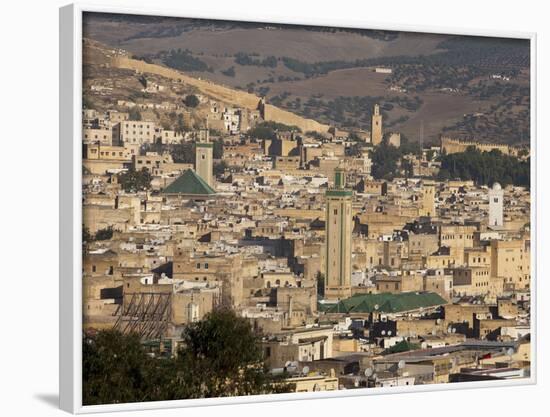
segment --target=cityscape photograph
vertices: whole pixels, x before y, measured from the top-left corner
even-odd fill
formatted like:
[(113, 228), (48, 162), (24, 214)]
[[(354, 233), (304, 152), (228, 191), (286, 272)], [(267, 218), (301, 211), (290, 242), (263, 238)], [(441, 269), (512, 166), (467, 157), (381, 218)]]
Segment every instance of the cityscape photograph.
[(531, 378), (531, 41), (522, 39), (86, 12), (83, 19), (82, 70), (82, 139), (82, 179), (82, 401), (88, 405), (327, 391), (359, 390), (468, 382), (498, 383)]

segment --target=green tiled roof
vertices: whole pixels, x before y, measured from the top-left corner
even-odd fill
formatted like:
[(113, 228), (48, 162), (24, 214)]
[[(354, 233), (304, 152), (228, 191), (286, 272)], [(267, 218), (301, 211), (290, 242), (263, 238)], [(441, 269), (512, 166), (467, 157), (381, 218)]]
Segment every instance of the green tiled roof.
[(375, 306), (378, 305), (378, 312), (391, 313), (414, 310), (423, 307), (432, 307), (447, 304), (447, 301), (437, 294), (428, 292), (419, 293), (415, 292), (407, 292), (395, 294), (388, 293), (374, 294), (357, 294), (349, 298), (342, 300), (335, 304), (319, 304), (319, 309), (328, 313), (369, 313), (375, 311)]
[(212, 195), (216, 193), (203, 179), (192, 170), (190, 168), (161, 192), (164, 194), (172, 194), (195, 195)]

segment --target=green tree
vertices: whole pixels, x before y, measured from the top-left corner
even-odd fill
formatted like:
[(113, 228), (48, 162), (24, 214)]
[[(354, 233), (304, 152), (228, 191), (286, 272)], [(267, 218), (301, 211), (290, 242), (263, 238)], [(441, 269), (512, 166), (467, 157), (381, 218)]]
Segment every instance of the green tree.
[(317, 289), (317, 293), (320, 297), (324, 297), (325, 291), (325, 275), (319, 271), (318, 271), (316, 275)]
[(122, 189), (126, 192), (133, 193), (140, 191), (144, 191), (150, 189), (152, 177), (148, 170), (146, 168), (142, 168), (140, 171), (130, 170), (126, 172), (122, 173), (118, 175), (118, 181), (121, 185)]
[(138, 108), (134, 106), (129, 111), (129, 120), (135, 121), (139, 121), (142, 120), (142, 117), (140, 112)]
[(83, 227), (82, 232), (82, 239), (83, 243), (87, 243), (92, 241), (94, 238), (94, 237), (90, 232), (88, 227)]
[(112, 226), (108, 226), (110, 227), (99, 229), (95, 234), (95, 240), (97, 241), (110, 240), (112, 237), (114, 232)]
[(84, 405), (94, 405), (123, 403), (147, 401), (156, 401), (166, 399), (176, 399), (171, 382), (176, 380), (176, 371), (174, 367), (168, 366), (171, 361), (164, 359), (153, 359), (148, 356), (143, 348), (137, 335), (123, 335), (118, 332), (110, 330), (103, 330), (92, 336), (85, 336), (83, 340), (83, 385), (82, 389)]
[(253, 332), (249, 321), (237, 316), (231, 309), (219, 309), (210, 313), (202, 320), (188, 326), (184, 331), (182, 337), (184, 346), (178, 353), (179, 369), (186, 369), (184, 377), (186, 387), (193, 387), (192, 396), (196, 398), (264, 394), (274, 392), (288, 392), (293, 389), (289, 384), (277, 383), (267, 372), (264, 366), (264, 360), (259, 337)]
[(216, 159), (221, 159), (223, 156), (223, 147), (224, 143), (222, 139), (218, 139), (214, 141), (213, 142), (213, 158)]
[(371, 155), (372, 163), (372, 176), (376, 179), (381, 179), (392, 180), (398, 173), (398, 168), (397, 164), (401, 156), (401, 152), (395, 147), (384, 142), (383, 142), (375, 148)]
[(248, 321), (235, 315), (231, 310), (222, 309), (211, 312), (202, 320), (188, 326), (183, 333), (183, 342), (177, 357), (153, 358), (147, 355), (139, 337), (135, 334), (125, 335), (113, 330), (105, 330), (83, 337), (83, 403), (87, 405), (150, 401), (292, 392), (295, 385), (286, 383), (279, 377), (274, 377), (266, 371), (259, 337), (254, 334)]
[(175, 163), (194, 163), (195, 159), (195, 144), (190, 142), (184, 142), (172, 145), (170, 149), (170, 153)]
[(194, 108), (198, 106), (200, 103), (200, 102), (196, 95), (192, 94), (188, 94), (183, 101), (186, 107)]
[(220, 72), (223, 73), (221, 74), (231, 77), (235, 77), (236, 74), (234, 66), (232, 66), (227, 69)]
[(224, 173), (228, 166), (226, 162), (223, 160), (221, 161), (213, 164), (213, 172), (215, 176), (216, 176), (220, 175)]

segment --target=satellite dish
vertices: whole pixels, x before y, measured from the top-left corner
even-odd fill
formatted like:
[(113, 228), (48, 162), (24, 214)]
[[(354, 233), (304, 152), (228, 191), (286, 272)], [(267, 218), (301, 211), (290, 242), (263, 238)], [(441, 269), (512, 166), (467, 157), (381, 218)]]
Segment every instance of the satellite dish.
[(381, 334), (383, 337), (386, 333), (386, 331), (384, 330), (383, 331), (382, 329)]
[(514, 354), (514, 350), (513, 348), (509, 348), (507, 351), (507, 355), (510, 356), (512, 356)]
[(450, 333), (452, 332), (452, 328), (450, 325), (447, 329), (447, 332)]
[(375, 372), (372, 376), (372, 377), (375, 381), (377, 379), (377, 375)]
[(388, 336), (391, 336), (392, 335), (392, 331), (390, 330), (387, 332)]
[(403, 369), (404, 368), (406, 364), (404, 360), (400, 360), (398, 363), (398, 367), (399, 369)]
[(440, 324), (441, 323), (441, 319), (439, 317), (436, 321), (436, 324)]
[(379, 305), (377, 304), (375, 304), (374, 309), (377, 310), (379, 309)]
[(302, 369), (302, 373), (306, 375), (308, 374), (310, 369), (309, 368), (308, 366), (304, 366)]
[(452, 333), (456, 333), (456, 328), (452, 328)]
[(371, 368), (367, 368), (364, 373), (367, 378), (371, 377), (374, 373), (373, 369)]

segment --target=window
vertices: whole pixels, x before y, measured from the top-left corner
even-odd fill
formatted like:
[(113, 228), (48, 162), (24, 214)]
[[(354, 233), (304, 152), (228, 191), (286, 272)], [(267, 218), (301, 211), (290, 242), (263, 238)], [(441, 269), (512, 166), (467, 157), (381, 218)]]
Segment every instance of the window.
[(197, 263), (196, 265), (196, 269), (200, 269), (200, 263)]

